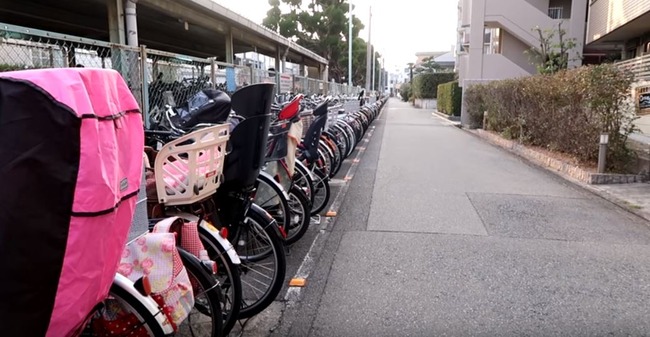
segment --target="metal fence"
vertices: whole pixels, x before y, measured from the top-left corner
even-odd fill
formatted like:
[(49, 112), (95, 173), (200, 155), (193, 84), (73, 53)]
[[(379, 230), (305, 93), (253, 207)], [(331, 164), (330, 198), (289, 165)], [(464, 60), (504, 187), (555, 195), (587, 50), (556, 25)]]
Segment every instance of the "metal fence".
[(276, 94), (357, 95), (360, 88), (304, 77), (270, 72), (265, 70), (219, 62), (212, 58), (200, 58), (141, 47), (133, 47), (18, 26), (0, 23), (0, 71), (43, 68), (72, 67), (107, 68), (116, 70), (124, 77), (143, 110), (146, 124), (150, 112), (163, 108), (165, 104), (182, 104), (202, 89), (212, 87), (231, 93), (244, 86), (256, 83), (276, 83)]
[(650, 80), (650, 54), (631, 59), (618, 62), (616, 64), (620, 69), (628, 71), (632, 73), (636, 81)]

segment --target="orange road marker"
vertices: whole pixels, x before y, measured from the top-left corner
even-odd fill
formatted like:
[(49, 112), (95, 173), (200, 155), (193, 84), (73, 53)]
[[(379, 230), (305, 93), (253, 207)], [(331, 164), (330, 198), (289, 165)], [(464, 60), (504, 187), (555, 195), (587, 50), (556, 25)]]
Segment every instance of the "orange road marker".
[(289, 283), (289, 286), (294, 287), (305, 287), (306, 283), (306, 279), (302, 278), (292, 278)]

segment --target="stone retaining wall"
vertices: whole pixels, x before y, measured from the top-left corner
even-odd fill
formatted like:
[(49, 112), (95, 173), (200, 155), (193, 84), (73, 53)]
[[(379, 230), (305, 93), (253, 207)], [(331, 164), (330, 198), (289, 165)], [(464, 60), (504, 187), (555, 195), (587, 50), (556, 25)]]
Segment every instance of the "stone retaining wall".
[(414, 99), (414, 105), (416, 108), (427, 109), (436, 109), (437, 107), (437, 100), (435, 99)]
[(575, 165), (550, 157), (545, 154), (526, 147), (514, 141), (505, 139), (499, 136), (481, 129), (478, 129), (469, 131), (493, 144), (508, 150), (536, 164), (553, 170), (569, 176), (575, 179), (588, 184), (614, 184), (629, 183), (644, 182), (647, 178), (642, 175), (614, 174), (600, 174), (587, 171)]

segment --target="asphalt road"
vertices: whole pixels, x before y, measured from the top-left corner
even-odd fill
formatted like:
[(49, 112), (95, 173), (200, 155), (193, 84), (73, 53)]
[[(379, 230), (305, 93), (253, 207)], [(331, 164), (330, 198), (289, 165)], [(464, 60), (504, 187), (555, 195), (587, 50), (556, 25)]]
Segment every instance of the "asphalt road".
[(647, 222), (592, 194), (446, 123), (426, 110), (418, 110), (392, 99), (381, 116), (350, 181), (342, 185), (345, 193), (333, 223), (311, 228), (309, 234), (290, 251), (288, 275), (294, 275), (307, 263), (308, 285), (293, 296), (284, 295), (257, 324), (257, 328), (244, 329), (243, 336), (440, 336), (444, 335), (589, 336), (650, 335), (650, 228)]

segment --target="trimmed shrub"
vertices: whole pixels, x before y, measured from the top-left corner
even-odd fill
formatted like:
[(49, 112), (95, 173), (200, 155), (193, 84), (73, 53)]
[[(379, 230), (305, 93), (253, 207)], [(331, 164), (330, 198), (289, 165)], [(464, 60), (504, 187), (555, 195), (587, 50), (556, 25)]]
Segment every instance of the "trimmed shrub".
[(460, 116), (461, 112), (462, 94), (462, 89), (458, 85), (458, 81), (454, 81), (438, 85), (437, 96), (437, 106), (439, 111), (451, 116)]
[(400, 86), (400, 94), (402, 101), (407, 102), (409, 101), (412, 95), (412, 88), (410, 84), (409, 83), (405, 83)]
[(603, 64), (562, 71), (551, 75), (541, 75), (474, 85), (465, 89), (464, 96), (467, 110), (474, 126), (480, 126), (483, 118), (483, 111), (488, 112), (486, 129), (498, 132), (505, 137), (518, 140), (522, 143), (568, 154), (584, 162), (596, 163), (598, 155), (598, 142), (601, 132), (609, 132), (608, 170), (623, 173), (633, 158), (633, 154), (626, 146), (627, 136), (634, 131), (633, 121), (636, 117), (629, 95), (632, 77), (611, 64)]
[(421, 99), (433, 99), (437, 97), (438, 85), (452, 81), (456, 78), (454, 73), (424, 73), (416, 76), (413, 80), (413, 94), (414, 98)]

